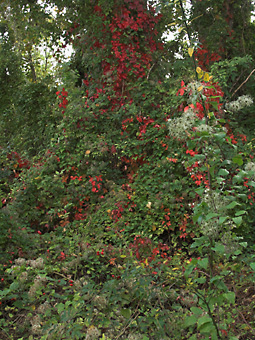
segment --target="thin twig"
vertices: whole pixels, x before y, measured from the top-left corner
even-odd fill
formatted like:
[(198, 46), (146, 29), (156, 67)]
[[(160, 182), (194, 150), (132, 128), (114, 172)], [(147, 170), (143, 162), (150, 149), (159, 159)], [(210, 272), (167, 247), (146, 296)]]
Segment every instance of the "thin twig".
[(124, 333), (129, 326), (140, 314), (140, 313), (139, 311), (135, 317), (133, 317), (137, 311), (139, 307), (139, 302), (138, 304), (135, 311), (132, 316), (131, 316), (129, 320), (131, 321), (126, 325), (122, 331), (116, 338), (116, 340), (118, 340), (123, 333), (124, 335)]
[[(183, 4), (182, 0), (179, 0), (180, 5), (184, 22), (189, 41), (189, 45), (191, 48), (192, 44), (192, 40), (189, 28), (187, 22), (187, 20)], [(197, 72), (197, 64), (194, 53), (192, 53), (192, 59), (196, 81), (200, 81), (199, 80)], [(207, 112), (204, 99), (200, 94), (200, 99), (202, 103), (203, 108), (205, 115)], [(206, 114), (206, 119), (207, 125), (208, 123), (208, 118)]]
[(67, 279), (69, 278), (65, 275), (61, 273), (55, 272), (52, 273), (60, 276), (66, 279)]
[(9, 338), (9, 334), (4, 328), (0, 327), (0, 328)]
[(23, 317), (23, 318), (26, 317), (26, 314), (23, 314), (19, 315), (14, 321), (13, 319), (13, 323), (15, 323)]
[(234, 88), (240, 79), (243, 75), (244, 72), (241, 72), (241, 73), (238, 77), (235, 83), (234, 83), (229, 91), (231, 93)]
[(149, 78), (149, 76), (156, 63), (154, 63), (149, 70), (147, 76), (147, 81)]
[(201, 270), (198, 270), (196, 271), (205, 275), (210, 278), (211, 278), (211, 276), (205, 272)]
[[(191, 40), (192, 42), (191, 36), (187, 22), (185, 11), (183, 5), (182, 0), (179, 0), (180, 6), (181, 6), (182, 14), (184, 21), (185, 26), (189, 41), (189, 45), (191, 46)], [(197, 67), (195, 57), (193, 52), (192, 55), (192, 59), (194, 67), (195, 74), (197, 82), (199, 80), (198, 77), (198, 73), (197, 75), (196, 69)]]
[(246, 325), (248, 326), (253, 334), (255, 334), (254, 329), (249, 325), (244, 316), (242, 312), (238, 310), (237, 309), (238, 312), (241, 316)]
[(255, 71), (255, 69), (252, 70), (252, 71), (243, 83), (235, 90), (231, 96), (231, 99), (239, 89), (248, 81), (251, 76)]
[(199, 298), (199, 294), (201, 296), (200, 297), (205, 304), (207, 308), (208, 315), (209, 315), (212, 321), (216, 331), (218, 338), (218, 339), (222, 339), (222, 338), (220, 334), (219, 329), (212, 312), (208, 301), (207, 301), (206, 297), (205, 297), (201, 294), (197, 293), (199, 292), (195, 292), (195, 293)]

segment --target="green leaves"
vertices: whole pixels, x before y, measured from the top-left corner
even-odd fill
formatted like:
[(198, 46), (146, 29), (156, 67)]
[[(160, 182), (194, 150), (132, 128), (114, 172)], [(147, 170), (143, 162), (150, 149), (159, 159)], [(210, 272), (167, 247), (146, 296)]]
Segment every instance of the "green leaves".
[(210, 213), (205, 216), (205, 220), (208, 221), (213, 218), (217, 217), (220, 215), (217, 213), (212, 212)]
[(250, 266), (255, 273), (255, 262), (251, 262), (253, 263), (250, 263)]
[(233, 201), (224, 207), (227, 209), (231, 209), (235, 208), (235, 207), (240, 205), (238, 202), (234, 201)]
[(235, 300), (236, 296), (234, 292), (230, 292), (230, 291), (228, 292), (223, 294), (223, 297), (231, 304), (235, 304)]
[(234, 163), (240, 166), (243, 165), (243, 159), (241, 155), (236, 155), (236, 156), (232, 158), (233, 163)]
[(65, 307), (66, 306), (62, 303), (59, 303), (56, 308), (57, 308), (58, 314), (60, 314), (64, 311)]
[(225, 177), (229, 175), (229, 171), (226, 169), (221, 168), (218, 173), (218, 176), (222, 176)]
[(197, 326), (201, 333), (203, 334), (207, 334), (215, 330), (212, 320), (208, 315), (203, 315), (205, 316), (200, 317), (197, 322)]
[(242, 216), (237, 216), (239, 217), (233, 217), (232, 219), (234, 223), (238, 226), (240, 226), (242, 222)]
[(211, 250), (213, 250), (217, 253), (221, 255), (225, 254), (226, 250), (225, 251), (225, 246), (222, 244), (217, 242), (215, 246), (211, 248), (213, 249)]
[(226, 135), (226, 133), (224, 132), (219, 132), (217, 133), (216, 134), (215, 132), (214, 137), (217, 142), (221, 142), (225, 141)]
[[(184, 326), (186, 327), (190, 327), (191, 326), (195, 327), (195, 326), (197, 322), (197, 315), (191, 315), (193, 316), (189, 316), (185, 318)], [(201, 313), (203, 312), (202, 310)]]
[(130, 309), (124, 308), (121, 309), (121, 313), (126, 319), (130, 319), (132, 313)]
[(207, 269), (209, 260), (207, 259), (209, 258), (202, 258), (204, 259), (199, 259), (197, 264), (198, 266), (199, 267), (203, 269)]

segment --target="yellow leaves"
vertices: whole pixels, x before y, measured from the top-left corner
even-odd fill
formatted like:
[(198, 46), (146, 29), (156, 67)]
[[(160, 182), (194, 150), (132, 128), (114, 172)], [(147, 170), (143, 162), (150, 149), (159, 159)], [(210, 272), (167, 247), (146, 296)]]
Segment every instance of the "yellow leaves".
[(148, 202), (146, 206), (148, 209), (151, 209), (152, 202)]
[[(200, 80), (202, 77), (204, 81), (207, 82), (211, 80), (212, 78), (212, 76), (208, 75), (210, 74), (204, 71), (199, 67), (198, 68), (197, 66), (196, 71)], [(188, 53), (191, 58), (194, 52), (194, 48), (190, 47), (189, 49), (188, 47)]]
[(92, 152), (89, 150), (88, 150), (84, 153), (87, 155), (88, 155)]
[(199, 67), (197, 67), (196, 70), (196, 71), (199, 75), (202, 71), (203, 72), (201, 68)]
[(179, 34), (180, 33), (183, 31), (187, 32), (186, 31), (184, 28), (185, 27), (180, 27), (178, 30)]
[(156, 226), (154, 224), (152, 227), (152, 231), (156, 231)]
[[(199, 79), (200, 79), (206, 82), (210, 81), (212, 78), (212, 76), (208, 75), (210, 74), (204, 71), (199, 67), (198, 68), (197, 66), (196, 71), (198, 74)], [(201, 91), (202, 87), (201, 90), (199, 87), (198, 91)]]
[(190, 57), (192, 57), (194, 50), (194, 48), (193, 47), (189, 47), (188, 49), (188, 53)]
[(213, 116), (214, 118), (214, 113), (212, 112), (208, 112), (208, 117), (210, 120)]
[(187, 286), (190, 286), (194, 284), (194, 283), (191, 278), (188, 278), (186, 281)]
[(210, 77), (208, 73), (205, 73), (204, 76), (204, 81), (207, 81), (208, 82)]
[(196, 20), (204, 15), (205, 14), (202, 14), (192, 19), (189, 23), (190, 24), (195, 20)]
[(197, 91), (199, 92), (203, 89), (203, 85), (199, 86), (201, 87), (198, 87)]

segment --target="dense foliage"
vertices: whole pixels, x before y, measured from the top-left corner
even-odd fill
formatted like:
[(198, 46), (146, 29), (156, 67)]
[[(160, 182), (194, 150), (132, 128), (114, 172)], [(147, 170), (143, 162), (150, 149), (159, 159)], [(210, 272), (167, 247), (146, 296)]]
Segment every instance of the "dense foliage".
[[(255, 52), (251, 37), (243, 34), (247, 31), (253, 33), (254, 25), (251, 21), (252, 1), (191, 1), (190, 5), (183, 1), (107, 0), (65, 1), (25, 1), (2, 2), (0, 65), (2, 71), (0, 79), (3, 89), (1, 100), (1, 167), (0, 190), (2, 206), (0, 212), (1, 237), (0, 242), (0, 335), (1, 339), (133, 339), (254, 339), (254, 294), (255, 262), (254, 258), (255, 182), (253, 102), (254, 72), (252, 68)], [(74, 51), (68, 60), (65, 51), (70, 45)], [(169, 42), (164, 36), (165, 32), (174, 36)]]

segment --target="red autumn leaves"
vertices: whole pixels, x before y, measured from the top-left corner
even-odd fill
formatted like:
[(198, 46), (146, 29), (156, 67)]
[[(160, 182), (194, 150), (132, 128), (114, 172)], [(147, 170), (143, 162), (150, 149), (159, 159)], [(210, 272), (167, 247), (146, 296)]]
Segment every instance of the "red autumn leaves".
[[(63, 87), (62, 91), (57, 91), (56, 94), (61, 101), (59, 104), (59, 107), (65, 109), (66, 109), (66, 108), (68, 104), (67, 95), (68, 97), (68, 92), (64, 90), (66, 89), (64, 88)], [(63, 113), (66, 111), (64, 110), (61, 112)]]

